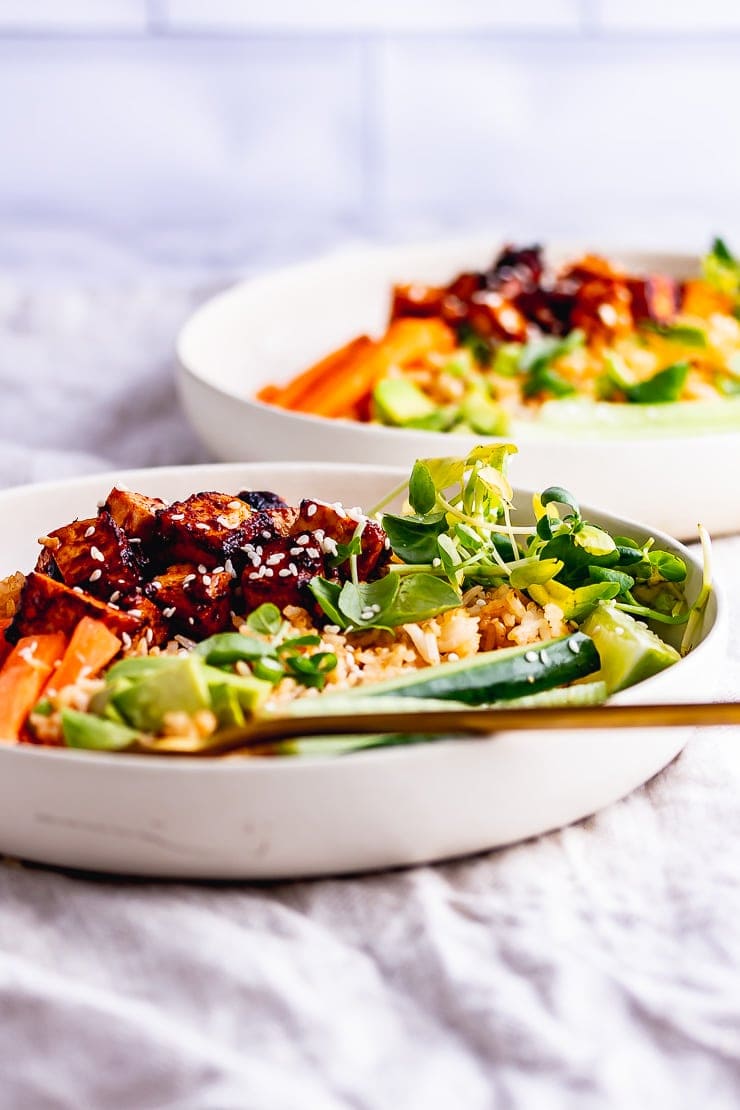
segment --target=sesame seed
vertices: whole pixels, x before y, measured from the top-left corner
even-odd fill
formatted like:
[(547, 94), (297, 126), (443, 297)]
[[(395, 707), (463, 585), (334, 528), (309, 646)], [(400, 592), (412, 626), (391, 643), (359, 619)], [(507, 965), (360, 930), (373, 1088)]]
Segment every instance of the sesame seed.
[(318, 508), (316, 504), (310, 504), (307, 509), (306, 516), (309, 518), (313, 517), (316, 513)]
[(432, 565), (433, 567), (437, 567), (441, 566), (441, 558), (437, 557), (435, 557), (432, 561)]
[(84, 592), (81, 587), (77, 586), (73, 586), (75, 587), (72, 587), (73, 592), (78, 593), (76, 594), (81, 594)]
[(195, 647), (195, 642), (184, 635), (179, 634), (174, 637), (175, 641), (179, 643), (185, 649), (189, 650)]
[(132, 643), (131, 637), (128, 633), (124, 631), (121, 636), (122, 642), (124, 649), (127, 649), (131, 647)]
[(219, 515), (216, 519), (217, 523), (223, 527), (223, 528), (230, 529), (234, 528), (238, 526), (236, 522), (231, 521), (223, 515)]
[(290, 569), (288, 568), (283, 568), (278, 572), (280, 577), (287, 577), (291, 575), (292, 573)]
[(546, 665), (549, 663), (549, 659), (545, 650), (543, 648), (540, 653), (540, 659), (543, 664)]
[(205, 565), (201, 563), (201, 564), (198, 565), (197, 569), (198, 573), (202, 575), (206, 573), (207, 569)]
[(318, 548), (306, 548), (305, 552), (308, 557), (315, 558), (319, 558), (321, 553)]
[(184, 578), (182, 583), (183, 587), (187, 585), (191, 582), (195, 580), (197, 576), (194, 574), (189, 574)]
[(100, 562), (105, 562), (105, 558), (102, 552), (95, 546), (90, 547), (90, 555), (93, 560)]
[(94, 535), (96, 530), (95, 525), (90, 525), (87, 529), (84, 534), (84, 538), (87, 539)]
[(88, 581), (91, 582), (95, 582), (99, 580), (102, 576), (102, 572), (100, 569), (96, 569), (90, 574)]
[(386, 550), (390, 549), (390, 541), (388, 537), (386, 536), (384, 540), (384, 544), (383, 545)]
[(137, 537), (129, 537), (129, 543), (132, 544), (141, 544), (141, 539)]
[(170, 606), (162, 610), (164, 617), (168, 619), (175, 615), (176, 610), (176, 606)]
[(203, 522), (198, 522), (195, 526), (197, 529), (207, 531), (209, 530), (209, 525)]
[(179, 521), (184, 519), (185, 514), (183, 513), (179, 513), (177, 514), (172, 514), (171, 516), (171, 520), (175, 521)]
[(527, 682), (531, 684), (533, 684), (535, 680), (534, 676), (530, 674), (530, 675), (527, 676)]
[(109, 601), (108, 603), (108, 607), (116, 611), (120, 611), (120, 606), (116, 604)]
[(142, 611), (137, 608), (133, 608), (128, 610), (128, 614), (133, 617), (138, 618), (142, 618)]
[(577, 640), (573, 639), (568, 639), (568, 647), (570, 651), (574, 654), (578, 654), (580, 651), (580, 644)]
[(262, 538), (266, 540), (270, 540), (272, 537), (272, 533), (268, 530), (262, 530), (260, 534)]
[(225, 571), (229, 574), (231, 578), (236, 578), (236, 572), (234, 568), (233, 563), (231, 559), (227, 559), (224, 567)]
[(450, 652), (447, 656), (448, 661), (453, 662), (458, 661), (459, 657), (458, 653), (454, 652)]
[(537, 662), (538, 656), (535, 651), (530, 650), (525, 653), (524, 658), (527, 662), (532, 663)]
[(298, 572), (297, 566), (294, 562), (290, 562), (289, 565), (289, 569), (291, 574), (297, 576)]
[(153, 631), (151, 628), (147, 628), (145, 634), (145, 638), (148, 645), (151, 645), (153, 640)]
[(224, 573), (226, 567), (222, 566), (218, 566), (214, 568), (212, 572), (215, 576), (215, 574)]
[(284, 561), (285, 557), (285, 553), (274, 553), (267, 558), (266, 563), (267, 566), (275, 566)]
[(265, 577), (273, 577), (274, 575), (274, 570), (271, 568), (264, 567), (261, 569), (264, 569)]
[(299, 546), (297, 547), (292, 547), (289, 551), (290, 555), (295, 556), (299, 555), (303, 553), (303, 548)]
[(331, 634), (339, 634), (340, 630), (339, 626), (332, 624), (326, 624), (324, 631)]
[(189, 625), (193, 626), (195, 622), (194, 617), (190, 616), (188, 619), (188, 621)]
[[(121, 596), (121, 591), (116, 589), (111, 595), (109, 601), (114, 602), (118, 601)], [(154, 585), (154, 583), (151, 584)]]
[(373, 604), (373, 605), (369, 607), (369, 608), (373, 609), (371, 610), (376, 613), (380, 613), (382, 607), (378, 604)]
[(304, 546), (309, 543), (309, 534), (302, 534), (297, 538), (296, 543), (299, 545)]
[(229, 504), (226, 506), (230, 508), (237, 509), (242, 508), (244, 503), (238, 499), (235, 499), (227, 503)]
[(258, 579), (262, 576), (257, 572), (250, 572), (248, 576), (249, 579), (254, 580)]
[(204, 574), (202, 577), (202, 581), (203, 585), (208, 586), (210, 585), (212, 580), (210, 575)]

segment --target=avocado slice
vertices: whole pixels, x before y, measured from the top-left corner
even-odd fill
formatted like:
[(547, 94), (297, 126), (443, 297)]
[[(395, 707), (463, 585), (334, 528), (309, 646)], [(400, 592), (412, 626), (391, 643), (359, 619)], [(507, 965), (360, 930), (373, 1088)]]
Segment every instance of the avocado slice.
[(378, 417), (384, 423), (403, 427), (413, 421), (423, 420), (432, 416), (437, 412), (437, 406), (412, 382), (405, 378), (399, 377), (385, 379), (378, 383), (373, 393), (373, 400)]
[(165, 715), (171, 712), (183, 712), (191, 716), (200, 710), (211, 708), (209, 690), (205, 673), (206, 669), (197, 657), (190, 656), (184, 657), (175, 657), (154, 672), (144, 676), (113, 697), (112, 702), (127, 723), (140, 730), (156, 734), (161, 730)]
[(64, 741), (67, 746), (78, 748), (111, 751), (122, 750), (131, 746), (139, 735), (135, 730), (116, 722), (103, 719), (92, 714), (64, 708), (61, 713), (61, 722)]
[[(266, 700), (273, 688), (271, 683), (258, 678), (251, 674), (243, 675), (232, 673), (206, 665), (200, 665), (210, 699), (212, 699), (215, 690), (227, 688), (232, 691), (241, 709), (251, 714)], [(222, 698), (226, 696), (221, 692), (217, 697)]]
[(589, 676), (589, 681), (604, 681), (610, 694), (644, 680), (680, 660), (679, 653), (648, 628), (645, 624), (634, 619), (631, 615), (620, 610), (612, 603), (601, 601), (580, 626), (581, 631), (592, 638), (598, 651), (601, 662), (600, 670)]
[(210, 687), (212, 709), (215, 714), (220, 728), (233, 727), (242, 727), (245, 723), (245, 715), (239, 700), (237, 692), (233, 686), (222, 684)]
[(467, 395), (461, 407), (460, 414), (462, 421), (469, 425), (473, 432), (480, 435), (498, 436), (507, 434), (509, 427), (509, 420), (507, 414), (501, 406), (480, 390), (475, 390)]

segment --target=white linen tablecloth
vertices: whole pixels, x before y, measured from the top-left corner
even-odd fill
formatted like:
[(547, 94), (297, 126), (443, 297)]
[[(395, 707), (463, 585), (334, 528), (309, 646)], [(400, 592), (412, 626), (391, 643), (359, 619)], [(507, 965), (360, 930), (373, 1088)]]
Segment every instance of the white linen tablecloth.
[[(376, 876), (273, 886), (172, 884), (77, 876), (6, 861), (0, 866), (0, 1107), (9, 1108), (283, 1110), (507, 1108), (730, 1110), (740, 1105), (740, 737), (725, 729), (700, 733), (677, 760), (647, 786), (588, 821), (539, 840), (463, 862)], [(156, 284), (87, 290), (0, 281), (0, 484), (6, 485), (116, 466), (195, 461), (203, 457), (177, 408), (172, 382), (174, 330), (206, 290)], [(740, 582), (740, 539), (715, 544), (716, 571), (730, 594), (734, 633), (720, 682), (724, 693), (738, 693)]]

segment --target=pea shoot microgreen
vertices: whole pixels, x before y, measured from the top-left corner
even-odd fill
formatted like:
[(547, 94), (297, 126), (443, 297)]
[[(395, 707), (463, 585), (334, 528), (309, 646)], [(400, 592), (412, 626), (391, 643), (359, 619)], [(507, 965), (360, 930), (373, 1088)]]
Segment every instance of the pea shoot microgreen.
[(475, 448), (466, 458), (429, 458), (417, 461), (407, 483), (392, 492), (392, 498), (406, 494), (406, 513), (384, 512), (381, 519), (396, 559), (384, 577), (370, 583), (338, 583), (315, 577), (310, 590), (328, 618), (343, 629), (388, 628), (423, 619), (459, 605), (463, 592), (473, 585), (494, 586), (507, 583), (543, 605), (555, 602), (569, 620), (582, 621), (600, 601), (613, 600), (620, 609), (664, 623), (686, 623), (690, 611), (682, 592), (687, 569), (681, 558), (629, 537), (615, 536), (584, 518), (578, 503), (568, 490), (553, 485), (534, 498), (535, 525), (523, 527), (512, 522), (512, 491), (506, 475), (507, 460), (516, 448), (506, 443)]

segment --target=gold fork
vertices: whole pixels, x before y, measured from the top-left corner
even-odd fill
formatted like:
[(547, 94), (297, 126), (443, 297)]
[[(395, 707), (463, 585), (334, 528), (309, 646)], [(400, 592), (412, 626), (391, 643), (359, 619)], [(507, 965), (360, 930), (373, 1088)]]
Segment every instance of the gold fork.
[(267, 745), (297, 737), (375, 734), (468, 734), (484, 736), (503, 731), (674, 727), (740, 725), (740, 701), (709, 703), (660, 704), (508, 709), (475, 708), (416, 709), (410, 703), (408, 711), (382, 710), (257, 718), (243, 727), (225, 729), (203, 738), (182, 737), (140, 738), (135, 750), (161, 756), (214, 756), (243, 751), (257, 751)]

